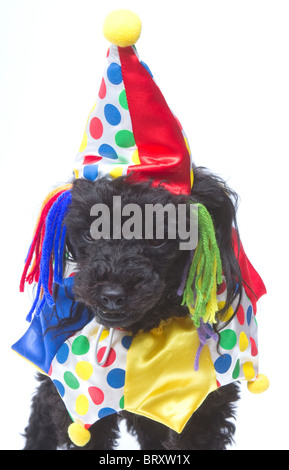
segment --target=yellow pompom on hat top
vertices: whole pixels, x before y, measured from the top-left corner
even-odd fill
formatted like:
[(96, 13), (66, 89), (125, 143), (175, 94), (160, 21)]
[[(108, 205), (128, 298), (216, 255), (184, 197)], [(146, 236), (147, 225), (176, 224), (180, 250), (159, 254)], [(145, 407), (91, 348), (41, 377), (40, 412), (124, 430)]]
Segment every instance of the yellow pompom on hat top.
[(122, 47), (132, 46), (136, 43), (140, 36), (142, 26), (141, 21), (137, 14), (129, 10), (120, 9), (110, 13), (106, 18), (104, 22), (103, 29), (103, 33), (105, 38), (113, 44)]

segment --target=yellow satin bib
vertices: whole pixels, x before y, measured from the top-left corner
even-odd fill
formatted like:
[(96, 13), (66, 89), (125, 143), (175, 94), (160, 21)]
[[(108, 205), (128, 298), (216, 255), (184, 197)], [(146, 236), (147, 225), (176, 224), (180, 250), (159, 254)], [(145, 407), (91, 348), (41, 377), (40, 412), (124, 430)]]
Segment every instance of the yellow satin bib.
[(162, 322), (159, 327), (154, 329), (149, 332), (141, 333), (135, 336), (127, 355), (126, 377), (124, 390), (125, 404), (125, 409), (132, 412), (149, 418), (170, 427), (178, 433), (182, 431), (190, 417), (206, 398), (208, 394), (217, 389), (216, 375), (208, 346), (204, 346), (200, 359), (200, 366), (198, 371), (194, 371), (194, 360), (200, 343), (197, 331), (190, 317), (173, 318)]

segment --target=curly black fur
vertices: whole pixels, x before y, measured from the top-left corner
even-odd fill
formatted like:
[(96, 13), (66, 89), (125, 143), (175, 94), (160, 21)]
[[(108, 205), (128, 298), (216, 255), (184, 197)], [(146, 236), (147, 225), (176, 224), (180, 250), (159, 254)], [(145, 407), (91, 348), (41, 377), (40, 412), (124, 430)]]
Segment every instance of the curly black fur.
[[(161, 240), (91, 239), (90, 232), (92, 218), (90, 214), (91, 207), (97, 203), (103, 203), (112, 208), (112, 196), (121, 196), (122, 205), (134, 202), (144, 209), (145, 204), (177, 204), (186, 202), (188, 197), (174, 195), (161, 187), (152, 187), (150, 183), (131, 184), (126, 178), (118, 178), (113, 181), (104, 179), (94, 182), (80, 179), (73, 182), (71, 206), (65, 220), (67, 231), (67, 250), (76, 262), (77, 270), (75, 277), (74, 291), (77, 308), (72, 309), (70, 318), (66, 322), (72, 327), (85, 308), (105, 326), (122, 327), (135, 334), (142, 329), (147, 331), (158, 326), (161, 320), (175, 316), (188, 315), (187, 307), (181, 305), (181, 299), (177, 294), (188, 252), (179, 250), (179, 240), (165, 239)], [(234, 404), (238, 399), (238, 385), (231, 384), (210, 394), (199, 409), (192, 416), (182, 433), (178, 434), (162, 425), (142, 417), (125, 412), (102, 419), (90, 428), (92, 438), (84, 449), (111, 449), (115, 447), (118, 434), (118, 422), (121, 417), (126, 419), (129, 431), (137, 436), (142, 449), (224, 449), (232, 442), (235, 427), (231, 420), (234, 416)], [(202, 168), (194, 168), (195, 179), (190, 199), (206, 206), (213, 219), (227, 283), (227, 306), (240, 295), (242, 282), (240, 271), (232, 246), (232, 226), (236, 226), (236, 213), (237, 197), (223, 181)], [(55, 449), (59, 447), (70, 449), (75, 448), (68, 438), (67, 429), (71, 421), (63, 403), (50, 378), (39, 376), (41, 383), (32, 403), (32, 414), (25, 432), (27, 449)], [(105, 306), (103, 294), (107, 288), (117, 290), (120, 303), (114, 310)]]

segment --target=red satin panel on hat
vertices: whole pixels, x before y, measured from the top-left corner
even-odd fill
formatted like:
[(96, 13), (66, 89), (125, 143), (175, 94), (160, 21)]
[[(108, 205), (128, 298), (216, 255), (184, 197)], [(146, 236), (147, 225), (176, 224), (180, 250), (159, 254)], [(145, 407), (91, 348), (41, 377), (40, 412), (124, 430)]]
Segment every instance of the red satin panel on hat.
[(144, 181), (152, 178), (155, 187), (160, 183), (171, 192), (177, 194), (191, 194), (190, 169), (190, 156), (180, 128), (175, 118), (171, 112), (160, 90), (146, 69), (139, 61), (132, 47), (118, 47), (121, 62), (123, 79), (126, 92), (128, 105), (132, 122), (132, 126), (141, 164), (130, 166), (128, 172), (133, 171), (132, 181)]
[(257, 308), (256, 304), (260, 297), (266, 294), (266, 288), (261, 278), (249, 260), (244, 250), (242, 243), (240, 241), (240, 248), (238, 252), (238, 243), (237, 234), (234, 228), (232, 231), (232, 238), (235, 255), (237, 257), (241, 272), (244, 283), (244, 289), (252, 304), (254, 313), (256, 314)]

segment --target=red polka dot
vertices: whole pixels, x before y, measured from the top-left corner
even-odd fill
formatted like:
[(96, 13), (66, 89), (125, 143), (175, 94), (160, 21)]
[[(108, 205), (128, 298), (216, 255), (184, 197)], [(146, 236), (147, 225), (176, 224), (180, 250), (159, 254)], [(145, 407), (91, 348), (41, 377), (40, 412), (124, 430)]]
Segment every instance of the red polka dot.
[(100, 119), (96, 117), (95, 117), (91, 120), (90, 125), (90, 133), (93, 139), (98, 139), (102, 136), (103, 132), (103, 127), (102, 123)]
[(224, 280), (220, 286), (218, 286), (217, 295), (219, 295), (223, 293), (226, 289), (226, 283)]
[(221, 386), (221, 385), (219, 381), (217, 380), (216, 379), (217, 387), (220, 388)]
[(91, 155), (89, 155), (85, 157), (83, 161), (83, 165), (88, 164), (92, 164), (97, 162), (102, 159), (102, 157), (98, 157)]
[[(102, 367), (107, 367), (114, 363), (114, 362), (116, 358), (116, 353), (114, 349), (112, 348), (111, 348), (107, 359), (105, 363), (104, 363)], [(97, 354), (97, 357), (99, 363), (102, 359), (106, 350), (106, 347), (101, 347), (103, 348), (100, 348)]]
[(106, 95), (106, 85), (104, 80), (102, 77), (102, 80), (99, 92), (99, 97), (100, 99), (104, 99)]
[(50, 377), (52, 374), (52, 365), (50, 365), (50, 368), (48, 374)]
[(240, 305), (237, 312), (237, 318), (240, 325), (244, 325), (245, 320), (245, 316), (244, 309), (242, 305)]
[(258, 350), (255, 340), (251, 337), (250, 336), (251, 350), (251, 355), (254, 357), (258, 355)]
[(91, 426), (91, 424), (85, 424), (84, 427), (87, 431)]
[(90, 396), (94, 404), (99, 405), (104, 401), (104, 394), (100, 388), (94, 387), (89, 387), (88, 390)]

